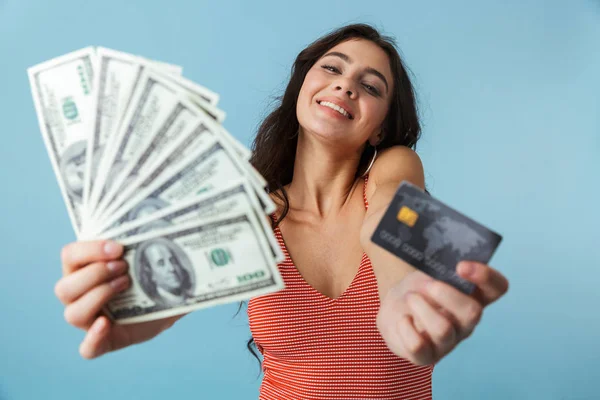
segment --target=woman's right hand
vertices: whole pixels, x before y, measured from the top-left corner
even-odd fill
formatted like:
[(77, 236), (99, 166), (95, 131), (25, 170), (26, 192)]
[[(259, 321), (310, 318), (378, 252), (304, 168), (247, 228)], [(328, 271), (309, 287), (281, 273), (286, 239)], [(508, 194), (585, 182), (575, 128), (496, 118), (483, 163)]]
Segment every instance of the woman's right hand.
[(86, 241), (70, 243), (63, 248), (61, 255), (62, 260), (63, 276), (55, 285), (55, 294), (65, 306), (64, 317), (68, 323), (87, 332), (79, 348), (80, 355), (88, 360), (108, 352), (116, 350), (151, 339), (174, 324), (183, 315), (142, 323), (122, 325), (115, 324), (100, 312), (111, 298), (129, 287), (131, 283), (126, 262), (122, 258), (123, 246), (113, 241)]

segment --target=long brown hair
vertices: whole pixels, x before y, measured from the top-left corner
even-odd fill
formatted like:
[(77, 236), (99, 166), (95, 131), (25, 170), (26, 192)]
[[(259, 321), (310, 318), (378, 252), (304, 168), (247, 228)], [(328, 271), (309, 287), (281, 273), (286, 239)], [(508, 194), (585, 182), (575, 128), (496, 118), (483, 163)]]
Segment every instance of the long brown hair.
[[(365, 24), (352, 24), (337, 29), (316, 40), (299, 53), (292, 67), (290, 80), (283, 95), (277, 99), (276, 108), (262, 121), (252, 145), (252, 155), (250, 162), (267, 181), (267, 190), (277, 196), (284, 204), (283, 210), (274, 227), (284, 219), (289, 210), (289, 200), (284, 187), (292, 181), (298, 137), (299, 124), (296, 113), (297, 99), (307, 73), (326, 52), (338, 44), (353, 39), (362, 39), (371, 41), (385, 51), (389, 58), (393, 81), (393, 92), (389, 110), (383, 125), (383, 134), (377, 147), (378, 151), (397, 145), (401, 145), (415, 149), (421, 131), (413, 87), (408, 75), (407, 69), (398, 52), (394, 39), (382, 35), (372, 26)], [(357, 178), (365, 171), (373, 155), (374, 149), (366, 144), (356, 174)], [(253, 339), (251, 337), (246, 346), (260, 362)]]

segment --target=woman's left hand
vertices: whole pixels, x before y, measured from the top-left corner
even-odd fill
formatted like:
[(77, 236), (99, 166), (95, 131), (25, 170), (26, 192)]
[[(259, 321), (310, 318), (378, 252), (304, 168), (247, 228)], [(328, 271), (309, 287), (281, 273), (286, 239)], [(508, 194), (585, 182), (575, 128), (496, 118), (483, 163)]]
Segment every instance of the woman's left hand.
[(392, 287), (382, 302), (377, 319), (377, 325), (381, 334), (391, 351), (417, 365), (435, 364), (472, 333), (480, 319), (484, 308), (505, 294), (508, 289), (508, 281), (501, 273), (485, 264), (471, 261), (463, 261), (456, 266), (458, 275), (475, 284), (476, 288), (471, 295), (466, 295), (450, 285), (432, 278), (418, 270), (410, 273)]

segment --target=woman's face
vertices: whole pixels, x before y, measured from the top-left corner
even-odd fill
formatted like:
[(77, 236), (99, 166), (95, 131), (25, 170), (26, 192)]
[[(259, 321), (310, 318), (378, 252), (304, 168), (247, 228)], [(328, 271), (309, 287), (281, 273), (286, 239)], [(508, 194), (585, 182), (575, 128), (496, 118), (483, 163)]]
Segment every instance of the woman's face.
[(393, 80), (388, 56), (382, 49), (370, 41), (359, 39), (340, 43), (329, 50), (314, 65), (307, 74), (299, 94), (296, 111), (301, 129), (306, 133), (311, 133), (327, 140), (358, 148), (368, 140), (373, 144), (377, 143), (377, 138), (387, 114), (393, 91)]

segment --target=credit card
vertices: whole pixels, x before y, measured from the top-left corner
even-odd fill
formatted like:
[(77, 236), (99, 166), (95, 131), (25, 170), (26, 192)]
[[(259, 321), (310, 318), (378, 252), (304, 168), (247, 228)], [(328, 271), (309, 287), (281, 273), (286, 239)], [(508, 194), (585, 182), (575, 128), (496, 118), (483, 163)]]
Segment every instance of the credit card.
[(476, 261), (487, 264), (502, 240), (502, 236), (427, 194), (421, 188), (404, 180), (398, 188), (388, 208), (371, 238), (372, 241), (411, 265), (436, 279), (446, 282), (464, 293), (469, 294), (473, 292), (475, 285), (456, 274), (456, 265), (463, 260)]

